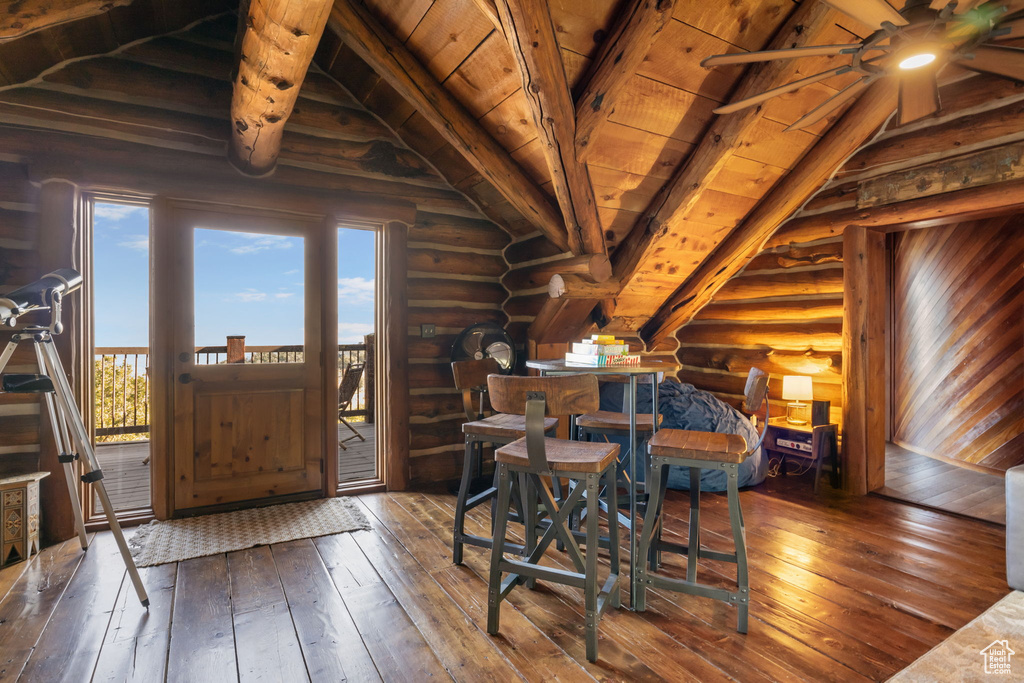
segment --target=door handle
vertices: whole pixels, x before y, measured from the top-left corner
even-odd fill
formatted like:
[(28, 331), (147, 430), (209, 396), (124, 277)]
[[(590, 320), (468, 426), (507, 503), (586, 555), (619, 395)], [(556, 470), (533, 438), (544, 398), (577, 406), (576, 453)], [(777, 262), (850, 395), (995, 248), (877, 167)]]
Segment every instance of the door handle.
[(193, 381), (191, 375), (187, 373), (182, 373), (178, 379), (180, 383), (185, 384), (191, 383)]

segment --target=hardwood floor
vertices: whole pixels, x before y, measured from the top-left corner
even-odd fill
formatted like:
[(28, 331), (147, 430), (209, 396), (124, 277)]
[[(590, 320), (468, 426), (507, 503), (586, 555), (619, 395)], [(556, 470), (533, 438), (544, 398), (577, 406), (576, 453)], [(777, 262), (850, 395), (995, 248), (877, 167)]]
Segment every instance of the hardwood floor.
[[(998, 527), (873, 497), (854, 498), (829, 490), (815, 497), (805, 478), (775, 479), (741, 494), (748, 531), (752, 593), (750, 634), (736, 634), (734, 608), (715, 601), (654, 590), (645, 614), (612, 609), (600, 623), (600, 661), (591, 665), (584, 658), (582, 594), (574, 589), (539, 582), (537, 590), (516, 589), (502, 608), (500, 637), (485, 634), (487, 552), (468, 546), (465, 567), (452, 566), (450, 543), (454, 498), (442, 493), (367, 494), (359, 499), (373, 530), (260, 547), (141, 570), (153, 603), (148, 614), (137, 603), (108, 532), (97, 534), (88, 554), (72, 542), (48, 549), (32, 560), (0, 571), (0, 679), (34, 681), (196, 681), (530, 680), (848, 681), (885, 680), (1005, 595), (1004, 534)], [(724, 495), (705, 495), (705, 544), (728, 548), (728, 521)], [(670, 492), (668, 535), (685, 534), (685, 494)], [(727, 565), (708, 561), (700, 576), (713, 582), (733, 576)], [(489, 517), (483, 506), (471, 512), (470, 531), (481, 532)], [(548, 559), (565, 567), (565, 556), (550, 550)], [(673, 557), (668, 563), (678, 571), (683, 563)]]
[(1006, 519), (1005, 494), (1005, 483), (1002, 477), (960, 467), (913, 452), (892, 443), (886, 443), (886, 485), (877, 492), (885, 496), (1005, 525)]

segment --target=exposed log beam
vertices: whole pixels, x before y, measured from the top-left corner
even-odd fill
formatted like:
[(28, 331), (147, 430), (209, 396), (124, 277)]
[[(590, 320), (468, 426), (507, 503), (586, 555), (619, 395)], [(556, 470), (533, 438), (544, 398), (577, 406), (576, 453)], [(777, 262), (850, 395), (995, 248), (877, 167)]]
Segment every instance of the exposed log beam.
[(641, 339), (652, 345), (687, 322), (736, 274), (761, 251), (770, 237), (835, 171), (861, 144), (881, 126), (890, 115), (895, 105), (895, 87), (888, 79), (873, 85), (804, 157), (798, 165), (773, 188), (744, 221), (726, 237), (663, 305), (641, 330)]
[(0, 43), (14, 40), (34, 32), (81, 19), (105, 13), (114, 8), (129, 5), (133, 0), (9, 0), (0, 3)]
[(604, 298), (617, 296), (621, 286), (617, 280), (609, 280), (599, 283), (592, 282), (582, 275), (566, 274), (554, 274), (548, 282), (548, 294), (551, 299), (566, 298), (599, 300)]
[(546, 286), (553, 274), (568, 274), (579, 275), (589, 282), (598, 283), (607, 281), (611, 275), (611, 265), (608, 257), (602, 254), (587, 254), (523, 267), (508, 271), (502, 278), (502, 284), (511, 292)]
[(244, 174), (259, 176), (268, 174), (275, 168), (285, 125), (297, 99), (308, 68), (322, 36), (332, 5), (331, 0), (242, 0), (239, 11), (238, 66), (234, 80), (231, 108), (231, 136), (229, 146), (229, 161)]
[(501, 145), (492, 138), (451, 93), (446, 90), (409, 50), (373, 17), (364, 6), (351, 0), (336, 0), (328, 23), (341, 39), (420, 113), (486, 179), (496, 188), (509, 203), (563, 251), (569, 251), (569, 243), (563, 221), (545, 193), (534, 183)]
[[(672, 180), (662, 189), (614, 253), (613, 262), (615, 275), (626, 286), (637, 273), (646, 253), (653, 248), (655, 242), (668, 231), (670, 226), (689, 211), (733, 155), (751, 135), (762, 115), (760, 107), (752, 107), (742, 111), (718, 117)], [(782, 49), (814, 44), (817, 36), (832, 23), (838, 14), (821, 2), (804, 2), (798, 7), (772, 40), (766, 49)], [(754, 65), (747, 72), (737, 89), (733, 99), (742, 99), (765, 91), (781, 83), (793, 67), (790, 60), (775, 60)]]
[(504, 31), (495, 3), (495, 0), (473, 0), (473, 2), (499, 32), (503, 33)]
[(558, 202), (567, 226), (570, 250), (576, 254), (603, 254), (607, 252), (593, 188), (586, 166), (578, 161), (575, 152), (575, 109), (548, 4), (545, 0), (497, 0), (496, 4), (506, 37), (518, 64), (524, 92), (531, 111)]
[(567, 342), (578, 337), (581, 332), (590, 325), (588, 317), (594, 303), (586, 299), (559, 298), (546, 300), (527, 331), (528, 338), (537, 343)]
[(671, 19), (674, 0), (631, 0), (620, 14), (612, 31), (601, 45), (597, 55), (583, 80), (585, 84), (576, 100), (576, 151), (578, 160), (585, 160), (602, 127), (613, 111), (617, 100), (667, 23)]

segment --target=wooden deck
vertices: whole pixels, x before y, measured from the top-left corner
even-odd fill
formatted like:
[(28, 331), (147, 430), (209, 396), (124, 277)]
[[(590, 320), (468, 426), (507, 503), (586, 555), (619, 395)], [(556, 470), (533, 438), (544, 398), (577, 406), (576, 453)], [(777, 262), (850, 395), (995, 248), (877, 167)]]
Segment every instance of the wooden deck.
[(1005, 483), (1002, 477), (960, 467), (910, 451), (888, 442), (886, 452), (886, 485), (877, 492), (885, 496), (1001, 524), (1006, 522)]
[[(805, 478), (777, 479), (740, 494), (748, 526), (752, 595), (750, 634), (736, 634), (734, 608), (709, 600), (654, 590), (647, 613), (611, 610), (600, 623), (600, 660), (592, 665), (584, 659), (582, 596), (579, 591), (538, 582), (537, 590), (516, 589), (502, 608), (500, 637), (485, 634), (487, 552), (467, 547), (465, 567), (451, 565), (450, 543), (454, 498), (446, 494), (402, 493), (365, 495), (359, 499), (372, 524), (372, 530), (257, 548), (141, 570), (153, 603), (148, 615), (138, 606), (108, 532), (97, 534), (91, 551), (83, 554), (73, 541), (45, 550), (39, 558), (0, 571), (0, 678), (29, 681), (184, 681), (495, 680), (850, 681), (885, 680), (1005, 595), (1003, 531), (995, 526), (874, 497), (851, 498), (829, 490), (815, 498)], [(706, 495), (706, 544), (727, 547), (728, 529), (724, 496)], [(672, 536), (684, 526), (686, 495), (672, 492), (667, 503)], [(732, 574), (724, 565), (709, 561), (702, 576), (713, 581)], [(478, 533), (489, 520), (483, 506), (472, 512), (471, 530)], [(547, 558), (564, 567), (566, 556), (550, 550)]]
[[(151, 452), (149, 440), (97, 445), (97, 457), (104, 472), (104, 481), (115, 510), (146, 509), (150, 507), (150, 465), (144, 462)], [(365, 440), (354, 439), (345, 443), (347, 450), (339, 449), (339, 483), (376, 478), (375, 425), (367, 423), (351, 423), (363, 436)], [(351, 432), (339, 425), (339, 439), (351, 436)], [(96, 501), (94, 505), (98, 512), (103, 511)]]

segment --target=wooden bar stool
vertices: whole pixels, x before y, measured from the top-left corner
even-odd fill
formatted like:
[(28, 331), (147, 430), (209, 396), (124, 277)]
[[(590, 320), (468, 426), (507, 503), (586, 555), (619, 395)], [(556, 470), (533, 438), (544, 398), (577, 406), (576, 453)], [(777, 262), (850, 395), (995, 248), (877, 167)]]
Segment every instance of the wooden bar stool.
[[(526, 421), (523, 415), (500, 414), (484, 417), (484, 403), (488, 375), (499, 372), (501, 366), (493, 358), (453, 362), (452, 367), (456, 388), (462, 391), (463, 404), (467, 419), (463, 426), (465, 441), (465, 454), (455, 513), (453, 536), (453, 562), (462, 565), (464, 543), (490, 549), (493, 539), (465, 533), (465, 516), (468, 511), (494, 498), (496, 493), (497, 470), (492, 485), (471, 495), (474, 468), (482, 475), (483, 444), (504, 445), (524, 437), (526, 433)], [(523, 505), (522, 488), (517, 481), (515, 499), (519, 513), (515, 518), (527, 524), (526, 537), (529, 545), (536, 536), (536, 505)], [(558, 419), (553, 417), (544, 420), (544, 431), (552, 434), (557, 427)], [(495, 516), (492, 508), (492, 527)], [(479, 395), (474, 402), (474, 393)]]
[[(650, 440), (651, 465), (650, 498), (644, 518), (638, 553), (639, 558), (650, 558), (650, 567), (643, 561), (635, 563), (638, 579), (634, 606), (637, 611), (645, 610), (646, 592), (651, 586), (720, 600), (738, 606), (737, 630), (744, 634), (748, 631), (749, 589), (744, 524), (738, 494), (739, 465), (759, 447), (764, 437), (764, 428), (756, 444), (749, 446), (740, 435), (670, 429), (663, 429)], [(733, 553), (719, 552), (700, 547), (700, 475), (702, 469), (720, 469), (726, 472), (729, 515), (735, 549)], [(690, 511), (686, 546), (661, 540), (666, 478), (665, 468), (671, 465), (690, 467)], [(731, 562), (737, 564), (737, 590), (733, 591), (697, 582), (697, 566), (700, 558)], [(768, 418), (767, 399), (767, 374), (753, 367), (747, 377), (744, 408), (752, 414), (765, 402), (765, 425)], [(660, 551), (670, 551), (686, 556), (686, 579), (672, 578), (653, 573), (659, 568)]]
[[(511, 377), (491, 375), (488, 379), (491, 402), (495, 409), (507, 413), (526, 414), (526, 437), (497, 449), (495, 456), (499, 474), (497, 512), (489, 575), (487, 632), (495, 636), (498, 632), (500, 603), (516, 585), (523, 583), (532, 588), (537, 578), (584, 589), (586, 652), (588, 661), (596, 661), (598, 645), (597, 628), (600, 617), (609, 604), (617, 608), (620, 603), (618, 525), (613, 514), (609, 520), (610, 575), (598, 589), (598, 554), (600, 550), (598, 520), (599, 490), (603, 479), (607, 486), (610, 509), (617, 509), (616, 464), (619, 448), (617, 444), (570, 441), (544, 437), (544, 415), (576, 415), (595, 411), (599, 404), (597, 378), (592, 375), (570, 375), (550, 377)], [(542, 507), (551, 521), (539, 542), (523, 560), (506, 559), (504, 553), (510, 547), (505, 538), (513, 479), (515, 474), (525, 474), (538, 494)], [(585, 493), (587, 497), (585, 556), (569, 526), (569, 515)], [(547, 549), (556, 538), (563, 544), (575, 570), (542, 566), (540, 562)], [(557, 500), (549, 481), (563, 477), (577, 484), (563, 500)]]

